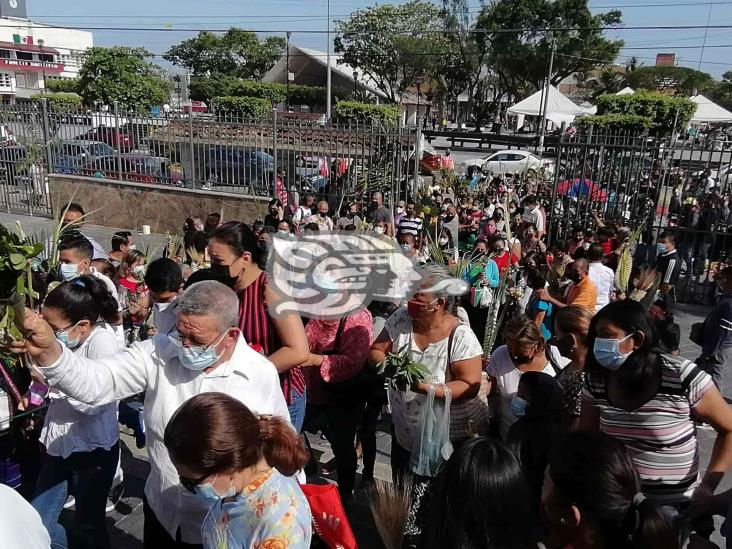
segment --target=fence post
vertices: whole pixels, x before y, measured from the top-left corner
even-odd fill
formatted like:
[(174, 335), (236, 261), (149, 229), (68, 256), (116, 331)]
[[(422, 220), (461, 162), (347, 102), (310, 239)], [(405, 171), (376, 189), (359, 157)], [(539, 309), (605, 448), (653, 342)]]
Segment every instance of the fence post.
[[(422, 135), (422, 130), (420, 125), (418, 123), (417, 128), (415, 148), (414, 171), (412, 190), (412, 199), (414, 200), (419, 190), (420, 164), (422, 153), (421, 145)], [(405, 197), (406, 200), (409, 200), (409, 197)]]
[[(279, 198), (277, 195), (277, 178), (278, 156), (278, 147), (277, 124), (277, 109), (273, 107), (272, 111), (273, 121), (273, 145), (272, 149), (273, 153), (273, 166), (274, 198)], [(284, 177), (283, 179), (283, 186), (284, 184)]]
[(193, 121), (193, 112), (192, 107), (188, 114), (188, 118), (189, 122), (188, 126), (189, 132), (189, 149), (191, 168), (191, 184), (193, 189), (197, 188), (196, 187), (196, 165), (194, 153)]
[[(41, 102), (42, 112), (42, 118), (43, 144), (45, 151), (45, 155), (46, 169), (44, 170), (45, 174), (46, 179), (51, 172), (52, 164), (52, 160), (50, 142), (50, 137), (47, 99), (43, 98)], [(47, 179), (42, 182), (44, 191), (47, 187)], [(29, 199), (29, 207), (30, 215), (32, 215), (31, 199)], [(46, 195), (45, 199), (46, 205), (48, 205), (48, 198)], [(33, 189), (33, 198), (35, 198), (35, 189)], [(31, 176), (31, 187), (33, 187), (33, 182)]]
[(119, 103), (115, 100), (113, 104), (115, 120), (115, 131), (118, 135), (117, 152), (117, 174), (120, 181), (122, 180), (122, 171), (121, 140), (121, 134), (119, 114)]

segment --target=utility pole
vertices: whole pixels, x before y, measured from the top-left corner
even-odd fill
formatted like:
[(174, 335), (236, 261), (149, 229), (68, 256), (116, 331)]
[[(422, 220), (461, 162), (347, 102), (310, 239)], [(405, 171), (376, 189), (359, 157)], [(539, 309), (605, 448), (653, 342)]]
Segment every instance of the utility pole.
[(332, 99), (331, 92), (331, 58), (330, 54), (331, 50), (330, 19), (330, 0), (327, 0), (327, 72), (327, 78), (326, 117), (326, 122), (330, 125), (331, 117), (331, 103)]
[(539, 141), (539, 153), (540, 157), (543, 156), (546, 120), (549, 95), (553, 66), (556, 45), (552, 36), (551, 41), (551, 49), (549, 67), (546, 83), (546, 91), (542, 114)]
[(289, 104), (290, 81), (290, 42), (291, 32), (287, 30), (286, 35), (286, 111), (289, 112), (290, 102)]

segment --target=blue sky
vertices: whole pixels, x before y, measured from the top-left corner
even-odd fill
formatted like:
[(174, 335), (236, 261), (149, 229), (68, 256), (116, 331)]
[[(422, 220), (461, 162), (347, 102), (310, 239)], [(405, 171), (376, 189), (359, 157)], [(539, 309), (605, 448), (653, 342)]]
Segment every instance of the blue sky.
[[(301, 46), (326, 50), (326, 34), (305, 33), (327, 29), (327, 0), (127, 0), (123, 2), (112, 2), (101, 0), (76, 0), (69, 2), (54, 0), (28, 0), (29, 15), (35, 20), (60, 25), (95, 27), (136, 27), (142, 29), (154, 27), (170, 28), (166, 32), (136, 31), (94, 31), (96, 45), (144, 46), (156, 54), (163, 54), (170, 45), (196, 34), (179, 29), (225, 29), (231, 26), (274, 32), (292, 31), (292, 41)], [(707, 25), (710, 6), (703, 1), (671, 0), (665, 3), (661, 0), (591, 0), (590, 5), (594, 11), (605, 11), (617, 6), (623, 13), (624, 24), (628, 26), (651, 25)], [(610, 36), (624, 39), (628, 49), (621, 51), (620, 62), (634, 54), (644, 64), (654, 64), (656, 52), (674, 52), (683, 66), (698, 67), (705, 29), (690, 30), (637, 30), (611, 31)], [(718, 77), (732, 68), (732, 29), (709, 29), (701, 69)], [(330, 0), (331, 19), (343, 19), (356, 9), (373, 5), (373, 0)], [(732, 1), (712, 5), (711, 25), (732, 25)], [(472, 0), (473, 10), (478, 11), (480, 3)], [(653, 7), (638, 7), (646, 4), (657, 4)]]

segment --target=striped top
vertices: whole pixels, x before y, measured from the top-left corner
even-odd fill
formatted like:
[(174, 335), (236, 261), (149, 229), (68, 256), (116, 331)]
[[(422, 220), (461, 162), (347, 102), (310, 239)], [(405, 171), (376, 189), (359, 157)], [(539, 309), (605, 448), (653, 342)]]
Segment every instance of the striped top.
[[(266, 273), (262, 272), (256, 280), (246, 288), (237, 292), (240, 304), (239, 313), (239, 327), (245, 339), (249, 345), (259, 345), (264, 355), (269, 356), (283, 346), (269, 313), (265, 298), (265, 291), (267, 282)], [(298, 367), (293, 367), (288, 371), (280, 374), (280, 379), (283, 392), (288, 405), (292, 403), (292, 392), (293, 388), (298, 394), (303, 394), (305, 390), (305, 380), (302, 370)]]
[(670, 355), (660, 354), (659, 358), (662, 370), (661, 384), (655, 396), (633, 412), (615, 407), (608, 400), (604, 376), (586, 375), (582, 397), (600, 409), (600, 430), (623, 441), (629, 449), (641, 480), (644, 494), (658, 504), (676, 504), (689, 501), (694, 490), (699, 482), (699, 452), (697, 436), (692, 416), (693, 409), (713, 384), (711, 377), (690, 361)]

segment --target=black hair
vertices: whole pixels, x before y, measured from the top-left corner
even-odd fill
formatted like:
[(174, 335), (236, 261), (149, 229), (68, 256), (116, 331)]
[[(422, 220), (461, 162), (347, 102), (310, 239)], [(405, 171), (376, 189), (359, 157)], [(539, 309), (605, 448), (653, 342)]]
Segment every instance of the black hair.
[(347, 225), (342, 229), (346, 232), (355, 232), (357, 231), (357, 227), (353, 224), (348, 224), (350, 225)]
[(278, 208), (283, 207), (283, 206), (280, 200), (276, 198), (274, 198), (270, 200), (268, 207), (271, 208), (274, 206), (275, 206)]
[(71, 281), (63, 282), (46, 296), (43, 307), (52, 308), (61, 312), (70, 322), (75, 324), (82, 320), (89, 320), (93, 325), (100, 318), (107, 322), (112, 323), (116, 321), (118, 314), (118, 303), (103, 281), (92, 275), (83, 275)]
[(211, 238), (219, 241), (230, 247), (235, 254), (239, 257), (248, 251), (252, 256), (253, 262), (262, 268), (266, 258), (266, 252), (259, 243), (257, 237), (254, 232), (249, 226), (242, 222), (234, 221), (230, 221), (219, 226), (213, 233)]
[(665, 240), (667, 240), (674, 245), (676, 244), (676, 239), (674, 235), (672, 233), (663, 231), (665, 232), (660, 233), (658, 237), (658, 241)]
[(555, 446), (550, 458), (548, 471), (555, 488), (555, 493), (560, 500), (579, 509), (582, 520), (586, 522), (598, 539), (599, 546), (621, 549), (671, 549), (680, 547), (680, 537), (673, 524), (661, 515), (653, 503), (639, 495), (641, 486), (631, 456), (621, 441), (601, 432), (580, 431), (571, 433)]
[(541, 537), (538, 516), (532, 504), (531, 492), (517, 459), (501, 442), (484, 437), (477, 437), (468, 440), (453, 453), (436, 479), (434, 493), (430, 498), (424, 528), (418, 546), (423, 549), (462, 548), (480, 548), (523, 549), (536, 546)]
[(657, 357), (653, 350), (655, 339), (655, 332), (641, 304), (632, 300), (623, 300), (609, 303), (595, 314), (590, 324), (587, 343), (588, 351), (585, 368), (588, 380), (600, 382), (604, 385), (608, 370), (600, 365), (595, 358), (593, 349), (597, 333), (597, 324), (601, 321), (609, 322), (631, 335), (640, 332), (644, 334), (643, 344), (632, 353), (616, 372), (619, 377), (619, 386), (630, 395), (635, 395), (641, 392), (647, 383), (651, 383), (658, 368)]
[(304, 230), (307, 231), (315, 232), (319, 232), (319, 227), (317, 223), (313, 222), (309, 223), (308, 223), (304, 226)]
[(132, 234), (130, 231), (118, 231), (113, 235), (111, 243), (112, 243), (112, 251), (116, 252), (121, 251), (121, 247), (128, 244), (129, 238)]
[(144, 279), (145, 283), (149, 289), (156, 293), (169, 292), (178, 292), (184, 281), (182, 275), (181, 268), (174, 260), (167, 258), (160, 258), (149, 263), (146, 269)]
[(65, 212), (72, 212), (77, 213), (83, 216), (85, 214), (84, 210), (80, 204), (73, 202), (69, 202), (64, 209)]
[(79, 233), (78, 231), (70, 231), (62, 235), (58, 247), (58, 251), (73, 250), (85, 259), (91, 260), (93, 257), (93, 247), (90, 241)]
[(536, 268), (527, 268), (527, 283), (530, 288), (534, 290), (544, 289), (546, 285), (546, 277)]
[(601, 244), (594, 242), (588, 247), (587, 253), (587, 257), (588, 261), (593, 262), (601, 261), (604, 256), (604, 252)]

